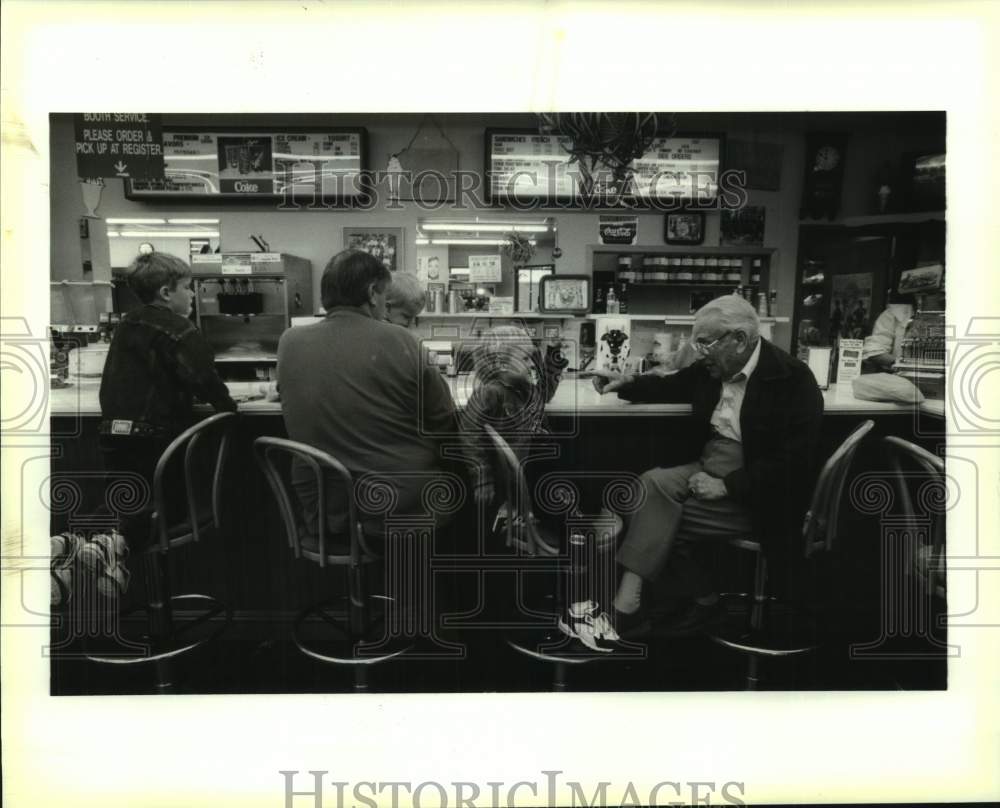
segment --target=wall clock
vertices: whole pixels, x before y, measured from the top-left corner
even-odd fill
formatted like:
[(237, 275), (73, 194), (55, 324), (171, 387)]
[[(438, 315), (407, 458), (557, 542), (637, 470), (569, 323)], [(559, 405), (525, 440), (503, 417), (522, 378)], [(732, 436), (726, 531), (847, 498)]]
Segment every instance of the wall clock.
[(844, 168), (847, 136), (841, 133), (809, 133), (806, 140), (805, 171), (802, 207), (800, 211), (800, 218), (836, 218), (839, 209)]

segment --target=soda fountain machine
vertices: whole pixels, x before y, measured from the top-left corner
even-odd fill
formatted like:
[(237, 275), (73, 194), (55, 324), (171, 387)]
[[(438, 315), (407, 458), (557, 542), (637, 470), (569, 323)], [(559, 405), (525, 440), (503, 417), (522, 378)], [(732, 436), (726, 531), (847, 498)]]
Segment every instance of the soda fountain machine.
[(195, 296), (194, 316), (196, 323), (215, 352), (217, 368), (224, 379), (234, 381), (272, 380), (276, 377), (277, 347), (281, 334), (289, 325), (292, 317), (314, 314), (311, 262), (307, 259), (282, 253), (225, 253), (212, 260), (194, 263), (192, 267)]

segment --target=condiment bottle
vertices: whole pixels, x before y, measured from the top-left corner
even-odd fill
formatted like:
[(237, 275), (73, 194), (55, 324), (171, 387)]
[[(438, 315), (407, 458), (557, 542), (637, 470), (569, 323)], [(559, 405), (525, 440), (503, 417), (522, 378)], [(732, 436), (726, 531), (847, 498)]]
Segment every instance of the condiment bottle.
[(613, 286), (609, 286), (606, 298), (606, 313), (611, 314), (619, 314), (619, 306), (617, 298), (615, 294)]

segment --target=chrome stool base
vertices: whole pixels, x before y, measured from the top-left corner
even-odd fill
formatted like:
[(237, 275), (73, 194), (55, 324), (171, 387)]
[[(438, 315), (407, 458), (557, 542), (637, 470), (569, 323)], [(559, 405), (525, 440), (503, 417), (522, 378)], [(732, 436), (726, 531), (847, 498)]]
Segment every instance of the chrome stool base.
[[(147, 613), (150, 630), (138, 640), (149, 646), (150, 654), (107, 656), (99, 654), (88, 654), (84, 657), (90, 662), (124, 667), (154, 664), (157, 669), (156, 691), (165, 692), (172, 690), (174, 685), (171, 662), (176, 659), (219, 638), (231, 624), (232, 616), (231, 609), (215, 597), (202, 594), (192, 593), (172, 596), (169, 600), (170, 606), (165, 625), (155, 626), (154, 622), (159, 616), (154, 616), (156, 610), (148, 605), (143, 605), (123, 613), (122, 618)], [(204, 636), (187, 642), (181, 642), (183, 635), (200, 626), (205, 625), (221, 614), (225, 618)], [(184, 606), (191, 603), (202, 604), (195, 616), (179, 621), (173, 619), (173, 613), (186, 611)]]
[[(292, 640), (301, 653), (320, 662), (355, 667), (355, 691), (367, 691), (367, 668), (374, 665), (399, 657), (407, 652), (413, 645), (404, 638), (386, 638), (367, 639), (377, 627), (385, 624), (381, 615), (371, 619), (359, 614), (363, 609), (356, 611), (355, 624), (359, 627), (351, 631), (342, 617), (338, 619), (328, 613), (330, 605), (337, 601), (347, 601), (347, 596), (343, 595), (306, 608), (297, 615), (292, 624)], [(324, 641), (321, 647), (317, 641), (303, 638), (303, 628), (307, 621), (321, 622), (323, 630), (331, 636)], [(393, 600), (378, 594), (367, 599), (376, 603), (382, 603)]]

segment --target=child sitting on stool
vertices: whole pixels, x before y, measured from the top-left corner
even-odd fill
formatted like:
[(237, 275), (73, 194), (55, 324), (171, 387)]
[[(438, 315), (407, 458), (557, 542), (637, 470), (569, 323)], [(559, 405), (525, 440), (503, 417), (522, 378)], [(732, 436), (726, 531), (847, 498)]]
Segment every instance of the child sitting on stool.
[(102, 418), (99, 429), (101, 448), (108, 476), (129, 472), (142, 478), (148, 487), (148, 497), (137, 491), (137, 498), (146, 498), (146, 507), (124, 520), (120, 527), (133, 550), (145, 546), (149, 539), (153, 474), (161, 454), (191, 422), (193, 396), (213, 406), (216, 411), (236, 412), (236, 404), (216, 371), (213, 350), (190, 319), (194, 293), (190, 283), (191, 269), (183, 260), (167, 254), (153, 252), (136, 257), (129, 270), (128, 284), (143, 305), (123, 316), (111, 343), (102, 377), (100, 395)]

